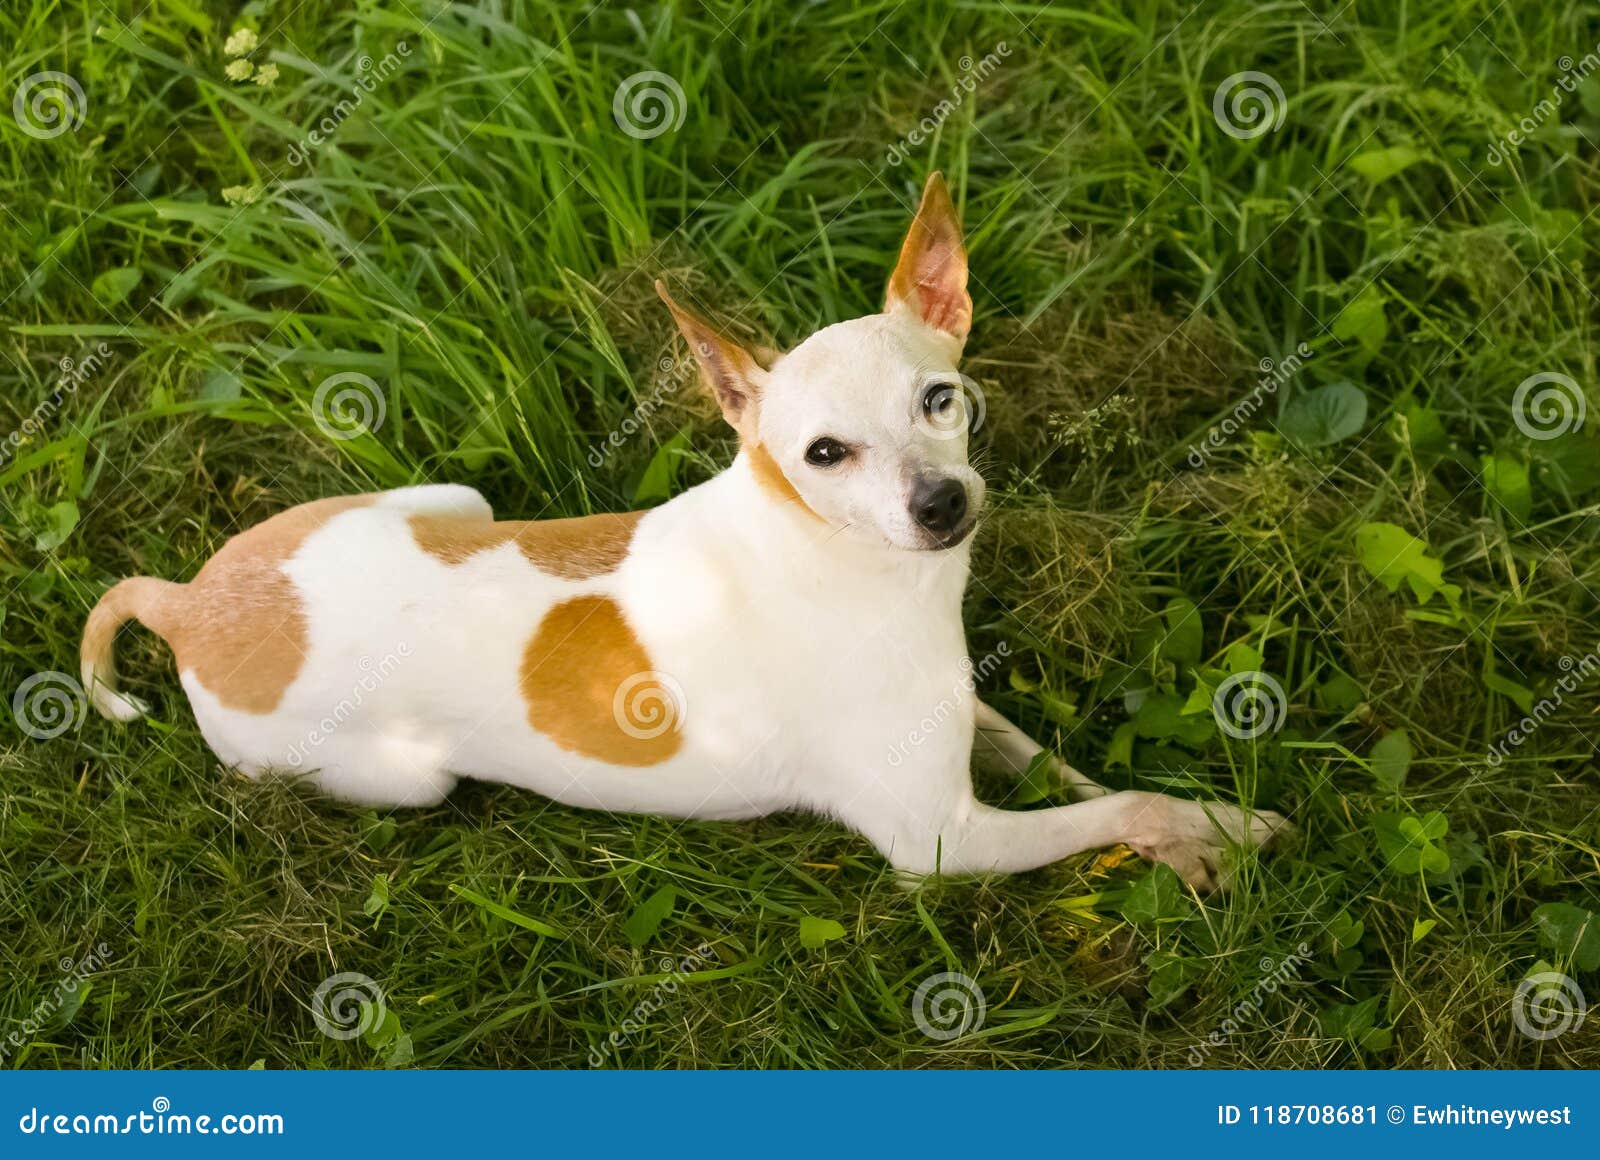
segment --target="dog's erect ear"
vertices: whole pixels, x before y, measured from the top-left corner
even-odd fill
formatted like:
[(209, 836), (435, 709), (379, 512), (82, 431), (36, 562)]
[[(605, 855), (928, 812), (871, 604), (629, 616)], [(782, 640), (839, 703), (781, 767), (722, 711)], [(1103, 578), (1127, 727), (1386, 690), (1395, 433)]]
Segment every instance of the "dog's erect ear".
[(959, 219), (942, 175), (936, 171), (928, 177), (916, 215), (905, 239), (886, 294), (886, 312), (907, 307), (931, 327), (964, 341), (971, 326), (972, 304), (966, 288), (968, 268)]
[(698, 364), (702, 378), (719, 404), (728, 423), (743, 434), (753, 423), (760, 386), (765, 374), (756, 360), (745, 348), (724, 336), (705, 320), (677, 303), (668, 293), (662, 281), (657, 280), (654, 287), (673, 315)]

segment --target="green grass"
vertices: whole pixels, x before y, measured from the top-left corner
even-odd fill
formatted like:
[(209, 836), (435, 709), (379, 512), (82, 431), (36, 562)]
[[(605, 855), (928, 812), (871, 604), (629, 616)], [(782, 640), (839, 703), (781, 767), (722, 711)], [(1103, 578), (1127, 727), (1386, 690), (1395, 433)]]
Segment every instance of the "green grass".
[[(977, 450), (997, 503), (977, 547), (967, 619), (975, 658), (1006, 642), (1011, 657), (983, 690), (1023, 726), (1111, 784), (1250, 799), (1293, 815), (1300, 843), (1243, 869), (1227, 900), (1178, 897), (1139, 863), (1081, 857), (1014, 879), (905, 892), (858, 837), (807, 816), (701, 825), (577, 812), (507, 789), (466, 785), (441, 808), (385, 817), (228, 774), (203, 745), (160, 642), (132, 631), (120, 643), (129, 688), (155, 704), (150, 719), (124, 729), (92, 716), (52, 740), (0, 734), (0, 1043), (46, 1005), (9, 1065), (367, 1067), (405, 1059), (395, 1045), (325, 1038), (309, 1011), (318, 982), (338, 971), (376, 979), (418, 1066), (579, 1066), (654, 991), (659, 960), (710, 943), (714, 957), (647, 1015), (619, 1059), (640, 1067), (1179, 1066), (1302, 941), (1311, 957), (1208, 1053), (1209, 1064), (1254, 1067), (1600, 1066), (1600, 1021), (1541, 1043), (1515, 1029), (1512, 992), (1540, 961), (1600, 996), (1592, 938), (1548, 920), (1600, 911), (1600, 802), (1592, 678), (1496, 766), (1484, 754), (1600, 637), (1600, 455), (1588, 433), (1532, 440), (1512, 422), (1512, 391), (1537, 371), (1593, 379), (1600, 77), (1562, 92), (1560, 57), (1581, 61), (1600, 39), (1593, 5), (1177, 2), (586, 6), (543, 2), (171, 3), (23, 0), (0, 9), (4, 94), (41, 70), (70, 73), (87, 101), (78, 129), (38, 140), (0, 114), (0, 435), (44, 417), (0, 469), (0, 691), (42, 671), (74, 672), (82, 618), (106, 584), (135, 572), (183, 580), (233, 532), (304, 499), (430, 480), (474, 483), (507, 516), (627, 509), (669, 469), (678, 490), (726, 464), (731, 441), (697, 391), (669, 391), (620, 450), (593, 469), (588, 450), (661, 389), (658, 361), (682, 354), (649, 285), (660, 274), (748, 336), (789, 344), (824, 323), (874, 310), (923, 175), (943, 167), (967, 222), (977, 316), (967, 364), (988, 398)], [(1225, 738), (1197, 706), (1229, 668), (1262, 668), (1285, 690), (1287, 725), (1253, 742)], [(1356, 531), (1375, 522), (1421, 537), (1457, 594), (1391, 590), (1361, 562)], [(940, 1043), (912, 1021), (915, 985), (943, 969), (970, 974), (988, 997), (982, 1033)], [(315, 386), (337, 371), (370, 375), (386, 395), (376, 435), (335, 442), (312, 421)], [(1223, 133), (1211, 109), (1219, 83), (1244, 69), (1269, 73), (1287, 98), (1281, 127), (1249, 140)], [(683, 88), (682, 125), (643, 141), (620, 131), (611, 104), (622, 78), (651, 68)], [(1369, 410), (1354, 434), (1318, 447), (1289, 442), (1312, 390), (1345, 379), (1363, 390)], [(1187, 449), (1303, 341), (1315, 355), (1196, 470)], [(288, 150), (355, 89), (359, 58), (398, 52), (410, 52), (299, 166)], [(271, 87), (227, 80), (224, 41), (238, 23), (258, 29)], [(1009, 54), (920, 146), (903, 139), (1002, 40)], [(1423, 875), (1395, 827), (1438, 810), (1449, 869)], [(1487, 150), (1554, 90), (1563, 104), (1498, 166)], [(112, 958), (62, 1005), (52, 1001), (62, 968), (104, 942)], [(59, 366), (104, 342), (110, 355), (55, 405)], [(1368, 757), (1378, 738), (1404, 729), (1414, 754), (1403, 778)], [(630, 917), (665, 887), (676, 903), (658, 930)], [(843, 936), (802, 946), (801, 917), (836, 920)]]

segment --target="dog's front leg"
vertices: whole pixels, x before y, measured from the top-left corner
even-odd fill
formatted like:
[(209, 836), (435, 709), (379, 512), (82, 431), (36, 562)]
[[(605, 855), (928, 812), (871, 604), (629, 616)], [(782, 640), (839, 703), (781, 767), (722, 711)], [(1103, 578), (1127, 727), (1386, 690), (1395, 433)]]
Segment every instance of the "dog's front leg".
[(931, 784), (920, 794), (867, 793), (857, 800), (844, 819), (866, 835), (898, 870), (914, 875), (940, 874), (961, 876), (1017, 872), (1036, 868), (1085, 851), (1124, 842), (1148, 860), (1166, 862), (1196, 889), (1213, 890), (1222, 880), (1224, 854), (1229, 844), (1262, 845), (1288, 826), (1280, 815), (1267, 811), (1251, 812), (1235, 805), (1195, 802), (1142, 791), (1107, 792), (1089, 801), (1035, 811), (1008, 811), (984, 805), (971, 795), (970, 787), (943, 800)]
[[(1020, 777), (1043, 749), (1039, 743), (986, 703), (978, 701), (976, 707), (976, 726), (973, 755), (983, 766)], [(1085, 800), (1101, 797), (1113, 792), (1051, 754), (1051, 767), (1068, 787), (1074, 799)]]

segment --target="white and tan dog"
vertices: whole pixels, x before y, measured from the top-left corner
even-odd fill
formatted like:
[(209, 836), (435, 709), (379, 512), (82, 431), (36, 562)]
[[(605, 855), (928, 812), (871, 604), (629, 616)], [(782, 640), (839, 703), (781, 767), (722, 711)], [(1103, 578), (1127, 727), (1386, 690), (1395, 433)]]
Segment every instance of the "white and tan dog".
[(460, 485), (423, 486), (303, 504), (231, 539), (186, 585), (135, 577), (112, 587), (87, 620), (81, 676), (100, 712), (125, 722), (145, 707), (115, 690), (111, 648), (118, 625), (133, 617), (170, 642), (202, 733), (220, 758), (250, 775), (300, 768), (330, 795), (374, 806), (437, 804), (462, 776), (522, 786), (573, 806), (698, 818), (743, 819), (796, 808), (827, 814), (866, 836), (896, 868), (916, 874), (1022, 871), (1117, 841), (1171, 865), (1196, 886), (1214, 886), (1228, 841), (1259, 845), (1285, 824), (1277, 815), (1138, 792), (1110, 792), (1061, 764), (1081, 803), (1021, 813), (991, 808), (974, 798), (969, 772), (972, 750), (1021, 771), (1041, 748), (973, 695), (961, 616), (972, 532), (985, 487), (966, 461), (966, 406), (957, 367), (972, 316), (961, 227), (942, 178), (930, 178), (879, 313), (824, 328), (767, 367), (662, 292), (742, 448), (730, 469), (651, 511), (536, 522), (497, 521), (479, 493)]

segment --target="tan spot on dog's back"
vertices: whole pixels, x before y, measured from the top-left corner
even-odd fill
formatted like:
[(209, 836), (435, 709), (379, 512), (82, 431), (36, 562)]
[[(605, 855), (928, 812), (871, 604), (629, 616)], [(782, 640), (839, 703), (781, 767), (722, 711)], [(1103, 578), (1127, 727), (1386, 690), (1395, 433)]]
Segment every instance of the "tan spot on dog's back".
[(554, 605), (545, 615), (525, 651), (520, 671), (520, 685), (531, 726), (563, 749), (593, 759), (624, 766), (648, 766), (670, 759), (681, 746), (686, 705), (683, 692), (668, 675), (654, 671), (649, 657), (614, 600), (588, 594)]
[(413, 515), (409, 521), (414, 540), (422, 550), (448, 564), (458, 564), (479, 553), (514, 541), (525, 558), (544, 572), (566, 579), (584, 579), (612, 572), (624, 561), (642, 511), (542, 521), (493, 521), (451, 516)]
[(795, 504), (805, 513), (815, 519), (822, 519), (806, 502), (764, 445), (757, 443), (749, 446), (747, 450), (753, 472), (759, 485), (771, 495), (782, 502)]
[(374, 496), (362, 495), (317, 500), (285, 511), (230, 539), (179, 592), (168, 598), (159, 630), (173, 648), (180, 671), (192, 670), (197, 680), (227, 708), (260, 715), (273, 712), (302, 667), (308, 648), (307, 621), (299, 594), (283, 566), (309, 536), (337, 514), (373, 503)]

